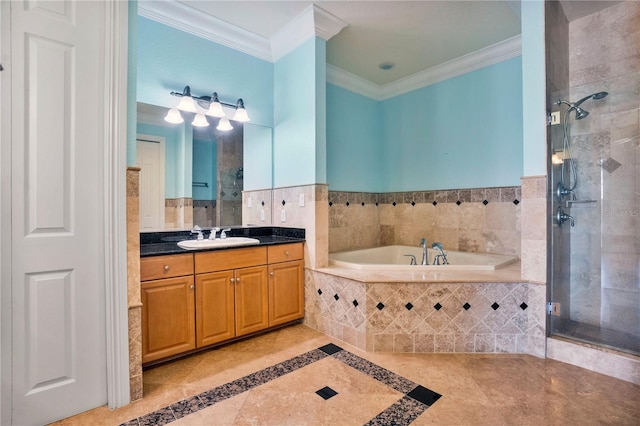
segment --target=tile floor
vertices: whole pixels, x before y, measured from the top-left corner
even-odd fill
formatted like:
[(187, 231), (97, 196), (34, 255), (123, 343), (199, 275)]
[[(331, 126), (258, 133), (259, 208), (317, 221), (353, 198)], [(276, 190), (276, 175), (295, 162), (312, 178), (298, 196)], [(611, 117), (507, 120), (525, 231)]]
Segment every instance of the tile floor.
[(101, 407), (61, 421), (56, 425), (140, 425), (144, 424), (201, 425), (399, 425), (403, 424), (476, 425), (563, 425), (567, 424), (598, 425), (602, 424), (640, 425), (640, 386), (552, 360), (523, 355), (468, 354), (376, 354), (364, 352), (302, 325), (296, 325), (144, 371), (145, 398), (116, 410)]

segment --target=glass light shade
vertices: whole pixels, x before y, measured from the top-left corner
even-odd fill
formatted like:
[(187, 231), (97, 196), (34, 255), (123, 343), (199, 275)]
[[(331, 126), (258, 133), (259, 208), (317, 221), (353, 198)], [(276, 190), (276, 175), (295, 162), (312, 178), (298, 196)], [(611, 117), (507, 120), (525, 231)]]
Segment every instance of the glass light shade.
[(182, 96), (182, 97), (178, 105), (177, 104), (177, 109), (188, 112), (196, 113), (197, 112), (194, 100), (191, 96)]
[(184, 120), (181, 115), (178, 109), (176, 108), (171, 108), (168, 112), (166, 116), (165, 115), (164, 120), (170, 123), (177, 124), (184, 122)]
[(222, 131), (228, 131), (233, 129), (233, 128), (228, 119), (224, 118), (221, 118), (217, 127), (215, 128)]
[(236, 121), (243, 122), (249, 122), (250, 120), (246, 110), (242, 107), (238, 107), (234, 116), (232, 119)]
[(216, 117), (224, 117), (225, 115), (222, 106), (219, 102), (213, 102), (213, 100), (210, 104), (209, 108), (205, 114), (211, 116)]
[(209, 126), (209, 124), (205, 116), (201, 113), (197, 113), (192, 123), (192, 125), (196, 127), (205, 127)]

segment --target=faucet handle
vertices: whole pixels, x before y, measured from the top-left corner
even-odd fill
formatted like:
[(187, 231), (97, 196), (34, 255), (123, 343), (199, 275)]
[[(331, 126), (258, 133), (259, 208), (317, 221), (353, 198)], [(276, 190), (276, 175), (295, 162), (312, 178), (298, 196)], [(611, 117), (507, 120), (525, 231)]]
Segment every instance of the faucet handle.
[(420, 246), (424, 246), (425, 247), (427, 246), (427, 242), (426, 238), (422, 238), (421, 241)]
[(227, 237), (226, 232), (228, 232), (232, 229), (228, 228), (224, 228), (226, 229), (222, 229), (220, 236), (221, 239), (226, 239)]
[(221, 229), (217, 227), (213, 227), (209, 236), (209, 240), (214, 240), (216, 239), (216, 235), (220, 230)]

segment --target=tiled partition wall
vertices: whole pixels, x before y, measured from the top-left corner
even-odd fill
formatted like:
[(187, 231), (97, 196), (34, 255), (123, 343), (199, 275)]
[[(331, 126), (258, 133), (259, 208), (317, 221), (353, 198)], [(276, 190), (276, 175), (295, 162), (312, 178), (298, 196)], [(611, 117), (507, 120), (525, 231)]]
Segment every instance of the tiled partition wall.
[(446, 249), (473, 252), (488, 252), (521, 256), (520, 216), (521, 212), (521, 191), (519, 186), (489, 188), (393, 193), (370, 193), (329, 191), (329, 252), (337, 252), (386, 245), (419, 245), (422, 238), (426, 238), (429, 244), (440, 241)]
[(183, 197), (181, 198), (165, 199), (165, 229), (189, 229), (193, 227), (193, 198)]
[(546, 287), (540, 284), (520, 282), (512, 283), (424, 283), (418, 282), (366, 283), (307, 269), (305, 280), (305, 323), (311, 327), (367, 351), (380, 352), (425, 353), (527, 353), (542, 357), (545, 353), (545, 313)]

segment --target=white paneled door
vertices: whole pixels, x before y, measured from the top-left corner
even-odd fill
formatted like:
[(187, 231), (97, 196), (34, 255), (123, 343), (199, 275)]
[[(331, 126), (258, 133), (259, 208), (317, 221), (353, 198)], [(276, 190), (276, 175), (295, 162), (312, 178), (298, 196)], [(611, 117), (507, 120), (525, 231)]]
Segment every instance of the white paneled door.
[(11, 244), (12, 394), (11, 423), (16, 424), (43, 424), (107, 403), (107, 390), (105, 312), (104, 194), (105, 56), (104, 45), (105, 1), (43, 1), (10, 2), (11, 34), (10, 65), (11, 77)]
[(165, 138), (147, 135), (138, 135), (137, 140), (137, 148), (136, 152), (137, 166), (140, 167), (139, 188), (139, 203), (140, 225), (140, 230), (163, 229), (165, 226), (165, 152)]

